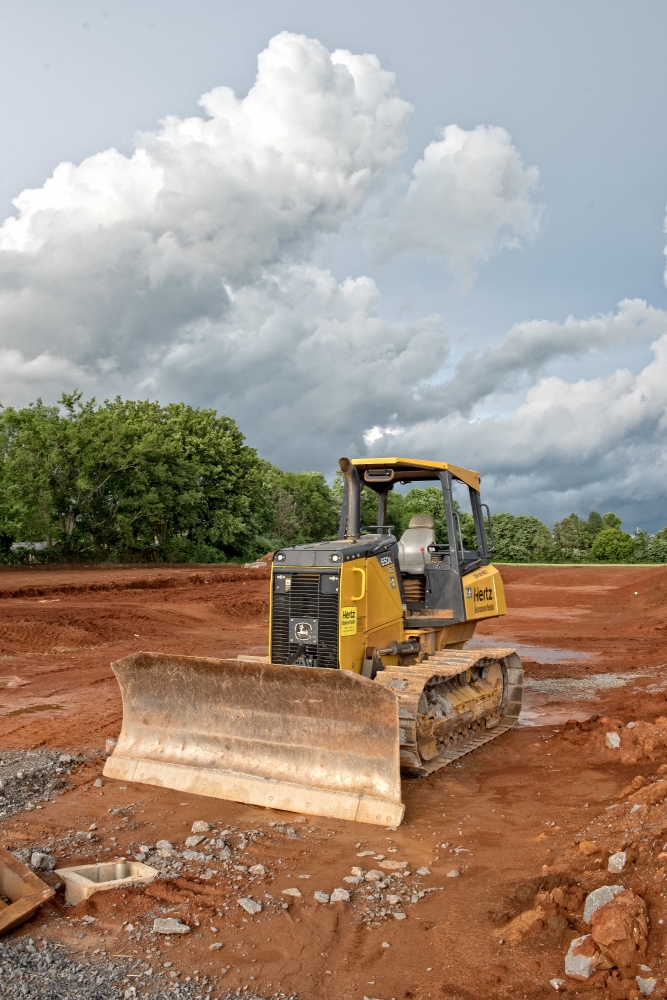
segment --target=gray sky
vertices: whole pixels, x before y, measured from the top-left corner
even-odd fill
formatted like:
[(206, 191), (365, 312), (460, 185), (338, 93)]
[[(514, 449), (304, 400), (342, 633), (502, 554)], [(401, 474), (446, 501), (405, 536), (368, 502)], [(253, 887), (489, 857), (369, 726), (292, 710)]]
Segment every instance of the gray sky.
[[(447, 458), (479, 468), (492, 506), (554, 519), (575, 510), (616, 508), (628, 529), (667, 523), (664, 492), (667, 352), (664, 218), (667, 195), (664, 44), (667, 10), (664, 3), (414, 3), (212, 2), (22, 2), (0, 2), (0, 217), (20, 217), (20, 227), (5, 224), (0, 242), (0, 401), (17, 405), (79, 385), (87, 393), (178, 399), (227, 411), (265, 457), (286, 467), (331, 469), (339, 453), (370, 450)], [(119, 156), (91, 161), (14, 206), (11, 201), (26, 189), (40, 190), (59, 163), (78, 164), (113, 147)], [(322, 43), (273, 42), (254, 91), (258, 56), (281, 31)], [(236, 92), (234, 107), (216, 99), (204, 109), (198, 98), (220, 86)], [(365, 65), (327, 54), (339, 49), (378, 57)], [(195, 116), (212, 124), (204, 138), (181, 122)]]

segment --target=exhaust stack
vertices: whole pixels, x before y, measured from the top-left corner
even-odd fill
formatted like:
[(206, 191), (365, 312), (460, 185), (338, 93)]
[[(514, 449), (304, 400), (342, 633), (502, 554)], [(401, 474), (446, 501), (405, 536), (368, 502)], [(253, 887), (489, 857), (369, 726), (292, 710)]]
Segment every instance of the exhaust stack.
[(355, 467), (347, 457), (341, 457), (338, 462), (345, 479), (345, 485), (339, 537), (352, 540), (359, 538), (361, 534), (360, 525), (360, 502), (361, 486), (359, 476)]

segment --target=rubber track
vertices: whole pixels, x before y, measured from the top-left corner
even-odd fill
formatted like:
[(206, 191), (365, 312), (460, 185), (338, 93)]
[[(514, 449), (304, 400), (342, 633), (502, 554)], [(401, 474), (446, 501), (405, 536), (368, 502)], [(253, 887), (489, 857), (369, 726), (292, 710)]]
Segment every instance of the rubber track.
[[(377, 676), (377, 681), (394, 692), (399, 701), (399, 725), (401, 732), (401, 768), (403, 772), (415, 776), (426, 776), (502, 735), (515, 726), (520, 714), (523, 692), (523, 673), (518, 655), (514, 649), (502, 647), (479, 650), (444, 650), (420, 664), (409, 666), (391, 666)], [(429, 681), (454, 677), (466, 670), (500, 661), (505, 668), (507, 683), (504, 694), (501, 720), (497, 725), (464, 742), (452, 744), (429, 760), (422, 760), (419, 755), (417, 739), (418, 705), (422, 692)]]

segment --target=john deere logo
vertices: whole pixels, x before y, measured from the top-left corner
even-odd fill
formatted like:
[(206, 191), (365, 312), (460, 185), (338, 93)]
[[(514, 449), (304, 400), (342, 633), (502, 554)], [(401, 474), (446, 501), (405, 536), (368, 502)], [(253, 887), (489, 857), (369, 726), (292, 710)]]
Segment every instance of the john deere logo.
[(316, 644), (318, 640), (318, 620), (313, 618), (290, 618), (290, 642), (309, 645)]

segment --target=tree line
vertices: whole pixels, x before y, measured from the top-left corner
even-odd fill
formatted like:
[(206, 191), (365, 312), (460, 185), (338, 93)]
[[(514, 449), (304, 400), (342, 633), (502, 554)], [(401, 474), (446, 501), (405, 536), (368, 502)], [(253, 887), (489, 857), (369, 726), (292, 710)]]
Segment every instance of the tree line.
[[(330, 487), (321, 472), (287, 473), (256, 455), (233, 420), (210, 409), (145, 401), (84, 401), (80, 392), (62, 395), (59, 406), (47, 406), (40, 400), (24, 408), (0, 407), (0, 562), (93, 560), (122, 562), (135, 561), (202, 562), (250, 561), (278, 547), (336, 537), (344, 487), (339, 474)], [(536, 517), (501, 513), (491, 516), (495, 543), (494, 560), (511, 562), (667, 562), (667, 527), (652, 535), (639, 529), (633, 536), (621, 530), (621, 520), (614, 513), (591, 513), (585, 521), (574, 514), (555, 524), (552, 532)], [(438, 542), (447, 540), (440, 487), (431, 486), (388, 495), (388, 521), (399, 538), (414, 513), (431, 512)], [(365, 487), (362, 492), (362, 526), (377, 523), (377, 495)], [(459, 511), (464, 547), (475, 548), (473, 517), (463, 509)]]

